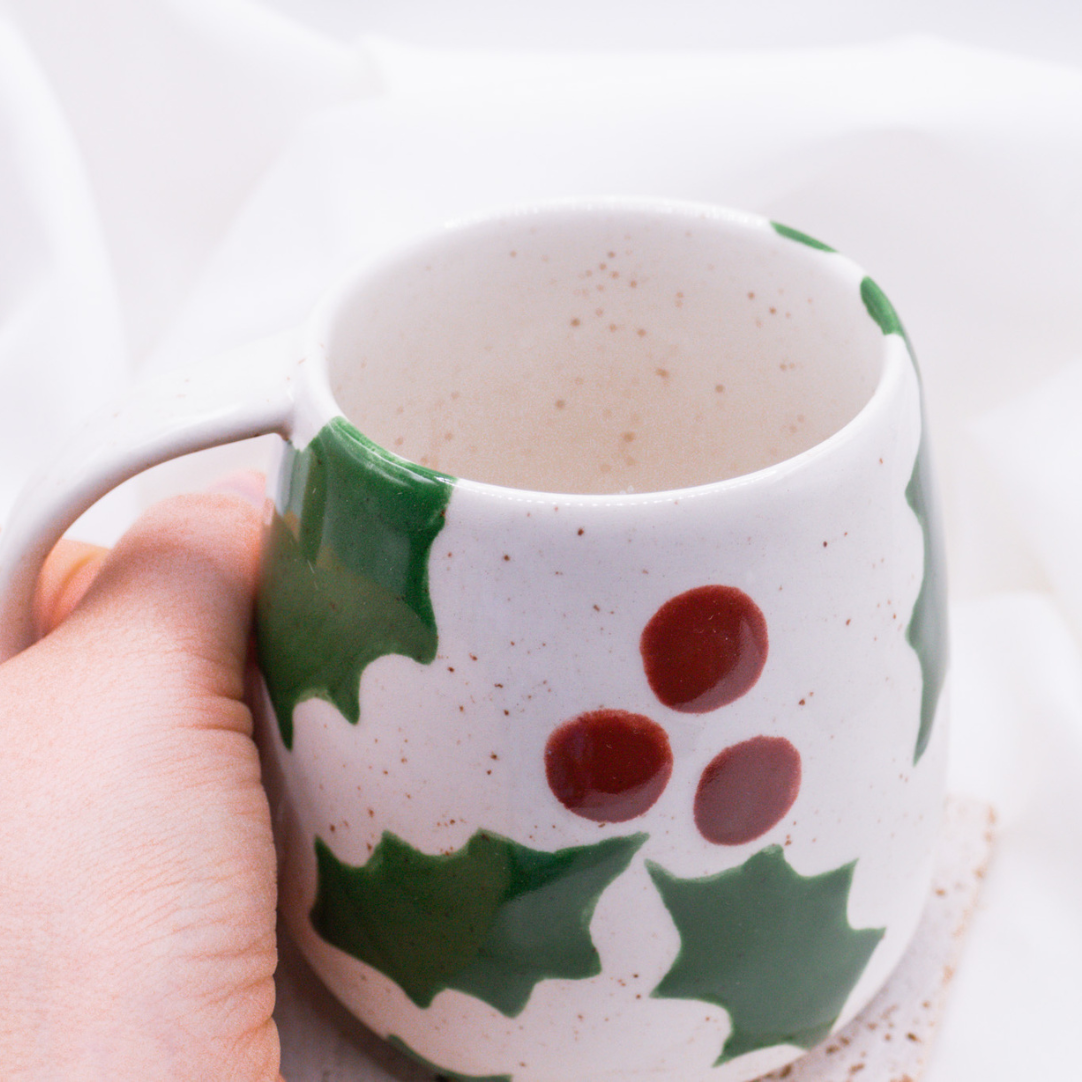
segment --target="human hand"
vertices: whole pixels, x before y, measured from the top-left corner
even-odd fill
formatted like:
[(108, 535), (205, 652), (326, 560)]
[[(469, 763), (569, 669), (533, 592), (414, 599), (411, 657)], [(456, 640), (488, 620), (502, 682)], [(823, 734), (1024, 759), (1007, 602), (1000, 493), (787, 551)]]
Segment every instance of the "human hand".
[(231, 496), (180, 497), (157, 507), (139, 521), (112, 552), (62, 544), (50, 559), (39, 590), (38, 623), (50, 633), (0, 668), (0, 1058), (6, 1082), (57, 1080), (269, 1082), (280, 1078), (278, 1035), (273, 1021), (276, 883), (269, 810), (243, 693), (252, 601), (257, 576), (260, 522), (254, 507)]

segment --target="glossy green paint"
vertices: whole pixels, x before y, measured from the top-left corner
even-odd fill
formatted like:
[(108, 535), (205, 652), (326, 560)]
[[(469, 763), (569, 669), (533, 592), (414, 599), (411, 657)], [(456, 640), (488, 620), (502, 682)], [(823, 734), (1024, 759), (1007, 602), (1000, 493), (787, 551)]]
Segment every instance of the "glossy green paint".
[(754, 1050), (783, 1043), (808, 1048), (829, 1033), (885, 929), (853, 930), (847, 919), (847, 906), (855, 862), (818, 876), (802, 877), (788, 865), (781, 846), (772, 846), (758, 852), (737, 868), (699, 879), (680, 879), (650, 860), (646, 865), (677, 927), (682, 943), (676, 960), (652, 994), (660, 998), (698, 999), (725, 1008), (733, 1026), (715, 1066)]
[(906, 490), (906, 499), (922, 525), (924, 544), (924, 574), (905, 637), (920, 659), (923, 681), (920, 725), (913, 758), (914, 765), (919, 761), (930, 741), (936, 712), (945, 679), (949, 656), (947, 620), (947, 598), (942, 531), (939, 527), (937, 505), (929, 496), (931, 489), (930, 455), (923, 434), (911, 478)]
[(802, 232), (772, 220), (770, 224), (777, 234), (823, 252), (834, 252), (835, 249)]
[(354, 867), (339, 861), (324, 841), (316, 838), (317, 896), (310, 916), (314, 928), (326, 941), (384, 973), (398, 984), (414, 1003), (425, 1009), (443, 989), (455, 989), (484, 1001), (510, 1018), (522, 1012), (537, 981), (551, 978), (582, 979), (601, 973), (600, 960), (588, 930), (600, 894), (626, 867), (647, 836), (642, 833), (552, 852), (534, 850), (487, 831), (477, 831), (459, 851), (429, 856), (386, 831), (365, 865)]
[[(922, 696), (920, 722), (913, 758), (914, 764), (919, 761), (930, 741), (936, 712), (945, 679), (949, 658), (947, 622), (947, 597), (943, 535), (934, 494), (923, 390), (921, 396), (922, 432), (912, 473), (905, 495), (922, 528), (924, 545), (924, 572), (921, 585), (905, 637), (917, 654), (922, 672)], [(893, 305), (871, 278), (865, 278), (861, 285), (861, 295), (869, 313), (885, 334), (899, 334), (905, 342), (919, 379), (920, 375), (911, 343)]]
[(286, 747), (292, 747), (294, 706), (313, 695), (330, 701), (353, 724), (359, 719), (359, 682), (364, 667), (380, 656), (397, 652), (427, 665), (436, 657), (437, 629), (428, 589), (427, 562), (431, 545), (442, 526), (454, 479), (409, 463), (379, 448), (340, 417), (329, 422), (303, 451), (287, 446), (275, 513), (268, 529), (256, 616), (258, 656)]
[(877, 284), (869, 277), (865, 277), (860, 284), (861, 298), (869, 314), (885, 335), (897, 334), (902, 337), (915, 367), (916, 363), (915, 355), (908, 335), (893, 305)]
[(492, 1075), (484, 1076), (466, 1075), (443, 1068), (419, 1055), (397, 1036), (392, 1035), (387, 1038), (387, 1042), (416, 1062), (434, 1072), (438, 1079), (448, 1079), (452, 1082), (512, 1082), (512, 1075)]

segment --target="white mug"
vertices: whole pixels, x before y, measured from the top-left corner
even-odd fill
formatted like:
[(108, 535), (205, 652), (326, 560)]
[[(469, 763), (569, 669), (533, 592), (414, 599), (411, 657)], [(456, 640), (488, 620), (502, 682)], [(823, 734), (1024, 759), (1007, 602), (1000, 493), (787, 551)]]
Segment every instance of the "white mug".
[(846, 258), (803, 234), (746, 214), (666, 201), (595, 200), (542, 205), (457, 224), (353, 275), (320, 305), (306, 328), (143, 391), (82, 435), (65, 459), (29, 489), (0, 541), (1, 651), (9, 655), (29, 643), (29, 596), (45, 553), (84, 507), (131, 473), (190, 450), (271, 431), (285, 439), (267, 531), (256, 627), (264, 685), (259, 736), (279, 847), (281, 910), (305, 957), (345, 1005), (381, 1035), (450, 1077), (552, 1082), (677, 1078), (740, 1082), (787, 1063), (846, 1022), (883, 983), (906, 949), (925, 903), (945, 786), (943, 556), (930, 492), (919, 377), (898, 317), (876, 284)]

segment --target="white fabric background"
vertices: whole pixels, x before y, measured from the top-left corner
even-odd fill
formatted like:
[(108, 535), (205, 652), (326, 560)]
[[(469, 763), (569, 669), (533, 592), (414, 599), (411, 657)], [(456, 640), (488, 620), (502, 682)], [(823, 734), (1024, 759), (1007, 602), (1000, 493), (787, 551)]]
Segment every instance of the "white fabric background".
[[(366, 5), (349, 0), (0, 0), (0, 523), (29, 473), (83, 415), (142, 373), (184, 364), (297, 321), (346, 265), (455, 214), (540, 196), (616, 193), (680, 196), (754, 209), (820, 237), (865, 265), (901, 311), (922, 362), (947, 521), (953, 603), (954, 787), (996, 803), (1002, 834), (934, 1055), (930, 1082), (1076, 1076), (1074, 1035), (1082, 1004), (1082, 404), (1082, 8), (1065, 4), (906, 4), (904, 13), (852, 0), (833, 2), (556, 2), (528, 7), (482, 0)], [(107, 499), (80, 524), (81, 536), (109, 542), (147, 501), (261, 456), (259, 445), (159, 469)]]

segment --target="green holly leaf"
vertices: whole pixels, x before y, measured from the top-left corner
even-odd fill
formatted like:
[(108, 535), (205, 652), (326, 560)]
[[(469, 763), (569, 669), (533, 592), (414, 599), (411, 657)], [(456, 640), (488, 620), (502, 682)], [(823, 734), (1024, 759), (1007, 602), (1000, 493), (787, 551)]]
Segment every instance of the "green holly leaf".
[(924, 570), (921, 585), (906, 632), (907, 641), (917, 654), (922, 673), (921, 719), (913, 758), (914, 764), (919, 761), (930, 741), (935, 715), (945, 679), (948, 664), (947, 594), (942, 533), (938, 521), (938, 506), (932, 495), (932, 474), (927, 441), (923, 433), (910, 482), (906, 489), (906, 498), (922, 527), (924, 547)]
[(427, 855), (387, 831), (365, 865), (353, 867), (339, 861), (322, 839), (316, 838), (318, 893), (309, 919), (326, 941), (377, 969), (396, 982), (419, 1007), (428, 1007), (440, 990), (455, 989), (479, 998), (511, 1018), (522, 1012), (537, 981), (554, 978), (581, 979), (600, 974), (600, 960), (588, 930), (600, 894), (624, 870), (647, 836), (643, 834), (605, 839), (600, 843), (548, 852), (531, 849), (488, 831), (477, 831), (462, 848), (449, 854)]
[[(922, 527), (924, 547), (924, 571), (921, 585), (906, 632), (907, 641), (917, 654), (922, 674), (921, 714), (913, 761), (917, 763), (927, 748), (948, 665), (947, 600), (943, 535), (938, 519), (938, 507), (935, 499), (923, 391), (921, 385), (921, 436), (912, 474), (904, 495)], [(861, 295), (869, 314), (886, 334), (899, 334), (904, 341), (920, 382), (920, 372), (910, 340), (893, 305), (872, 278), (865, 277), (861, 284)]]
[(428, 591), (427, 562), (431, 545), (442, 527), (454, 479), (403, 461), (371, 443), (341, 417), (330, 421), (302, 452), (288, 446), (277, 507), (268, 531), (256, 615), (259, 660), (286, 747), (292, 745), (294, 707), (314, 695), (332, 702), (351, 723), (359, 720), (359, 682), (364, 667), (380, 656), (397, 652), (426, 664), (434, 659), (437, 646), (436, 624)]
[(649, 860), (646, 865), (680, 933), (681, 946), (677, 959), (652, 994), (657, 997), (697, 999), (725, 1008), (733, 1026), (715, 1066), (758, 1048), (786, 1043), (809, 1048), (829, 1033), (885, 929), (853, 930), (847, 919), (847, 905), (855, 862), (818, 876), (802, 877), (788, 865), (781, 846), (771, 846), (750, 857), (743, 865), (710, 877), (680, 880)]
[(836, 250), (830, 246), (802, 232), (772, 220), (769, 224), (779, 235), (807, 246), (828, 253), (834, 253)]
[(444, 1068), (421, 1056), (395, 1035), (390, 1035), (387, 1039), (388, 1043), (421, 1065), (434, 1072), (438, 1079), (446, 1079), (452, 1082), (512, 1082), (511, 1074), (481, 1076), (467, 1075)]
[(897, 334), (901, 336), (915, 365), (915, 356), (911, 342), (899, 316), (891, 301), (872, 278), (865, 276), (862, 280), (860, 286), (861, 297), (868, 313), (879, 326), (884, 335)]

